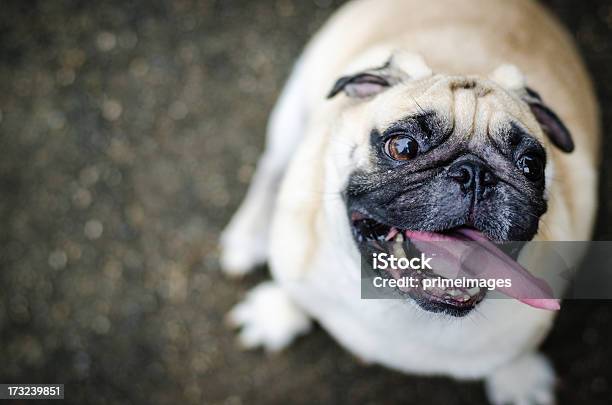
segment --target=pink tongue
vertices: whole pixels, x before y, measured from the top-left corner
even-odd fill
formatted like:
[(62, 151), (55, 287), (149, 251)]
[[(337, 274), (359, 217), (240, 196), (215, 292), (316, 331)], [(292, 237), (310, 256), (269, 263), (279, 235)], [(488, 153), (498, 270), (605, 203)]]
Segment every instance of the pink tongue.
[(470, 276), (485, 279), (511, 279), (511, 287), (496, 287), (499, 291), (528, 305), (538, 308), (550, 310), (560, 310), (559, 300), (553, 298), (553, 291), (545, 281), (534, 276), (490, 241), (481, 233), (475, 230), (467, 228), (459, 228), (456, 235), (437, 234), (432, 232), (406, 231), (406, 235), (422, 253), (434, 257), (433, 265), (439, 264), (444, 267), (451, 267), (458, 278), (463, 270)]

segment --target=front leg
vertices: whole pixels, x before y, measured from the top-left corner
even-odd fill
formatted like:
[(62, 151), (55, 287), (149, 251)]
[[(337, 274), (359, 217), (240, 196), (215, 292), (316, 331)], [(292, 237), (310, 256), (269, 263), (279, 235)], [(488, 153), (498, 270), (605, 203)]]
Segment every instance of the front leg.
[(541, 353), (529, 352), (519, 357), (498, 369), (485, 380), (485, 387), (489, 400), (495, 405), (547, 405), (555, 403), (554, 395), (555, 373), (549, 361)]
[(221, 235), (221, 251), (220, 262), (222, 270), (227, 274), (233, 276), (239, 276), (249, 272), (259, 265), (263, 264), (267, 261), (269, 227), (283, 167), (282, 163), (274, 161), (275, 157), (267, 151), (261, 159), (245, 199), (241, 206)]
[(267, 142), (265, 151), (259, 162), (245, 200), (221, 235), (221, 254), (220, 259), (222, 271), (230, 275), (242, 275), (248, 273), (257, 266), (266, 262), (268, 253), (268, 243), (269, 229), (280, 182), (303, 136), (306, 116), (302, 78), (303, 74), (300, 63), (298, 61), (271, 115), (267, 133)]

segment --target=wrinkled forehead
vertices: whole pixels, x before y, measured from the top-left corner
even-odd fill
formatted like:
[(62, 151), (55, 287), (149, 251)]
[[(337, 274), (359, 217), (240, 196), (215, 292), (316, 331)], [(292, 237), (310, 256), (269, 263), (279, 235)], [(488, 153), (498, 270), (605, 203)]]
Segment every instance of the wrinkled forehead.
[(530, 112), (528, 106), (516, 96), (491, 80), (468, 76), (442, 76), (438, 75), (419, 81), (399, 84), (382, 95), (370, 105), (375, 128), (383, 130), (408, 117), (426, 114), (432, 114), (439, 126), (448, 131), (468, 137), (500, 136), (509, 128), (518, 127), (542, 142), (543, 136), (539, 126)]

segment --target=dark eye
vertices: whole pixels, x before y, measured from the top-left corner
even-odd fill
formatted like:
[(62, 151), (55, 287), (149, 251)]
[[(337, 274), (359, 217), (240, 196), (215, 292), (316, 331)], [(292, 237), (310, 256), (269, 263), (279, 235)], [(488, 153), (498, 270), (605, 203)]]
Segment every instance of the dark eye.
[(518, 168), (522, 171), (526, 178), (532, 181), (537, 181), (543, 178), (544, 172), (544, 166), (541, 158), (534, 154), (528, 153), (523, 155), (518, 159), (517, 164)]
[(412, 159), (417, 155), (418, 151), (418, 144), (415, 139), (409, 136), (398, 135), (392, 137), (386, 141), (384, 149), (385, 153), (391, 158), (397, 161), (406, 161)]

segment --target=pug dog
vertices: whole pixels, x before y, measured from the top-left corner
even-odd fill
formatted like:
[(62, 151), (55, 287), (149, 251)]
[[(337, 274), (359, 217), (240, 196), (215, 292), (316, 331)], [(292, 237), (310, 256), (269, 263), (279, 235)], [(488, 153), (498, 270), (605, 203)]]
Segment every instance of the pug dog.
[[(344, 5), (315, 36), (298, 60), (270, 118), (266, 147), (245, 200), (221, 237), (221, 266), (228, 275), (241, 275), (268, 261), (273, 280), (257, 286), (227, 316), (240, 329), (239, 341), (248, 348), (262, 346), (271, 351), (284, 349), (295, 337), (308, 331), (313, 319), (358, 358), (407, 373), (450, 376), (459, 379), (484, 379), (488, 398), (495, 404), (553, 404), (555, 375), (550, 363), (537, 349), (551, 327), (559, 303), (552, 299), (491, 299), (480, 291), (460, 298), (421, 293), (399, 300), (361, 300), (360, 254), (377, 240), (405, 239), (413, 242), (450, 238), (480, 242), (589, 240), (595, 217), (599, 136), (598, 111), (591, 81), (569, 35), (549, 13), (532, 0), (357, 0)], [(519, 260), (528, 280), (542, 271), (536, 255), (520, 254)]]

